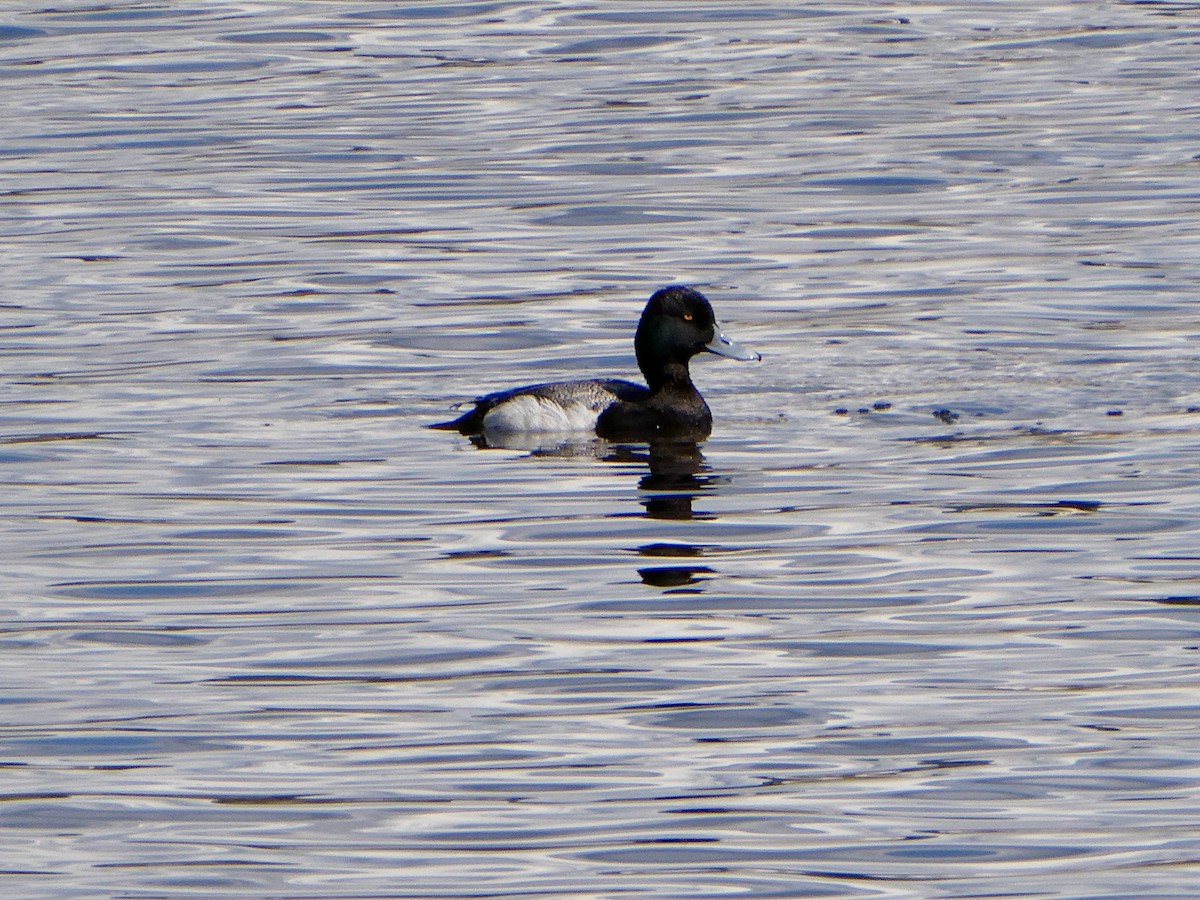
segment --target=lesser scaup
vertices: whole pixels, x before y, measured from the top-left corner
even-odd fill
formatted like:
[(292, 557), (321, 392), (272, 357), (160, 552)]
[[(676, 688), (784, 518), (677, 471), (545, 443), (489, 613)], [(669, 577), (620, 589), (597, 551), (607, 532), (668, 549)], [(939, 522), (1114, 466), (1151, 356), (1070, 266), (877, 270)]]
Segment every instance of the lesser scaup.
[(711, 430), (711, 410), (690, 379), (689, 362), (694, 355), (706, 351), (739, 360), (759, 360), (761, 356), (732, 342), (718, 331), (710, 302), (695, 289), (673, 285), (655, 292), (644, 309), (634, 339), (637, 363), (646, 380), (647, 387), (616, 378), (542, 383), (491, 393), (474, 400), (474, 407), (457, 419), (430, 426), (471, 435), (520, 432), (553, 432), (593, 430), (601, 437), (630, 440), (646, 440), (660, 436), (702, 440)]

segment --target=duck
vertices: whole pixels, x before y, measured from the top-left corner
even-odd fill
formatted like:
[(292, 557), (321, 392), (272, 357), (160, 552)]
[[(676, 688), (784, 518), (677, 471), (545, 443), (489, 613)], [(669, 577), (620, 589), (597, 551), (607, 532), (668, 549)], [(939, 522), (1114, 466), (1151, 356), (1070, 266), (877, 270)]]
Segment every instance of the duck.
[(711, 432), (713, 414), (694, 384), (688, 367), (692, 357), (705, 352), (742, 361), (760, 361), (761, 355), (730, 340), (718, 328), (710, 302), (698, 290), (682, 285), (672, 285), (656, 291), (649, 299), (641, 315), (634, 337), (635, 360), (647, 384), (612, 378), (549, 382), (496, 391), (476, 398), (471, 408), (458, 418), (428, 427), (477, 436), (535, 433), (592, 432), (604, 439), (643, 441), (659, 439), (704, 440)]

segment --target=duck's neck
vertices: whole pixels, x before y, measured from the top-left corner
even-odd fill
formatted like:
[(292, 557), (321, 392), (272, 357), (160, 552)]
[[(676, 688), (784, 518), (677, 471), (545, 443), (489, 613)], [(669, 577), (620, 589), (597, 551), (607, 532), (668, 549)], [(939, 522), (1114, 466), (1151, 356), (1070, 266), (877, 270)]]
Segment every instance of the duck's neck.
[(655, 395), (663, 393), (688, 395), (697, 392), (691, 379), (687, 361), (671, 361), (662, 366), (651, 370), (642, 370), (651, 393)]

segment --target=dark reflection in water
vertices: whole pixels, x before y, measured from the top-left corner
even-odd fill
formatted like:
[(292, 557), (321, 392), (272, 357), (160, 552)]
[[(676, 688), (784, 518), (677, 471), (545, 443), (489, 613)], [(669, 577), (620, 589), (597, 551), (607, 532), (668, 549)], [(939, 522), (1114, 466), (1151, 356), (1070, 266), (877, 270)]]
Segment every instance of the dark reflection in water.
[(647, 451), (640, 452), (628, 447), (608, 458), (621, 462), (642, 461), (648, 465), (649, 473), (639, 480), (638, 486), (644, 495), (640, 501), (649, 518), (683, 520), (697, 517), (693, 509), (693, 501), (699, 494), (712, 490), (716, 482), (715, 478), (707, 473), (709, 469), (697, 443), (689, 441), (661, 441), (649, 443)]
[[(692, 565), (662, 565), (639, 568), (638, 572), (642, 579), (643, 583), (658, 587), (677, 587), (696, 584), (704, 580), (703, 576), (716, 573), (709, 565)], [(697, 545), (682, 543), (652, 543), (637, 547), (638, 556), (656, 559), (693, 559), (703, 555), (703, 548)]]
[(711, 474), (698, 442), (689, 440), (672, 440), (654, 441), (647, 444), (612, 444), (602, 439), (585, 436), (558, 438), (535, 434), (504, 433), (472, 435), (467, 439), (478, 449), (528, 450), (532, 457), (568, 458), (589, 457), (620, 464), (645, 464), (650, 471), (638, 481), (638, 489), (645, 494), (640, 501), (650, 518), (684, 520), (711, 516), (693, 511), (693, 501), (699, 495), (713, 490), (719, 479)]
[[(617, 455), (620, 461), (643, 460), (651, 470), (636, 483), (643, 495), (641, 502), (648, 518), (683, 521), (699, 517), (711, 519), (715, 517), (706, 513), (698, 517), (691, 504), (702, 493), (713, 491), (718, 481), (712, 475), (698, 444), (689, 440), (662, 440), (650, 443), (645, 453), (623, 447), (626, 453)], [(636, 570), (644, 583), (661, 588), (683, 588), (702, 582), (706, 576), (715, 574), (715, 570), (706, 565), (655, 565)], [(694, 558), (702, 555), (701, 547), (689, 544), (649, 544), (637, 549), (640, 556), (655, 557)]]
[(667, 566), (657, 567), (638, 568), (638, 572), (645, 584), (657, 587), (672, 588), (694, 585), (702, 581), (705, 574), (714, 574), (715, 570), (706, 566)]
[[(650, 472), (639, 480), (639, 489), (645, 494), (640, 501), (650, 519), (689, 520), (697, 517), (692, 503), (699, 494), (715, 489), (716, 479), (707, 473), (709, 469), (697, 443), (685, 441), (651, 442), (645, 456)], [(677, 588), (696, 584), (715, 571), (707, 566), (688, 565), (684, 566), (659, 566), (639, 568), (638, 572), (645, 584), (667, 588)], [(701, 553), (700, 548), (689, 545), (673, 545), (671, 555), (693, 557)], [(654, 544), (651, 555), (666, 555), (664, 545)]]
[[(468, 440), (479, 449), (527, 449), (532, 457), (590, 457), (621, 465), (644, 465), (648, 470), (637, 482), (639, 501), (647, 518), (667, 521), (716, 520), (711, 513), (697, 512), (694, 508), (695, 498), (715, 491), (720, 479), (712, 473), (698, 442), (689, 440), (663, 440), (640, 444), (610, 444), (602, 439), (576, 438), (550, 442), (542, 435), (473, 435)], [(717, 572), (707, 565), (669, 565), (638, 568), (638, 573), (644, 584), (665, 588), (677, 588), (695, 585)], [(652, 557), (694, 558), (702, 555), (702, 547), (684, 543), (653, 543), (638, 548), (638, 555)]]

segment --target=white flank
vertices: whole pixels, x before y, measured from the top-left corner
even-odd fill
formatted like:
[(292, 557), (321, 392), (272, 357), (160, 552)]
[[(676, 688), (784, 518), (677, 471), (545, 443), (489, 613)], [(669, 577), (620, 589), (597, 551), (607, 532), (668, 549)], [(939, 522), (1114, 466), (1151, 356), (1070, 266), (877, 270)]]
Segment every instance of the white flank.
[(483, 422), (485, 431), (524, 432), (550, 432), (581, 431), (593, 429), (596, 424), (598, 410), (585, 402), (574, 402), (563, 405), (551, 399), (530, 395), (518, 395), (498, 405), (485, 415)]

